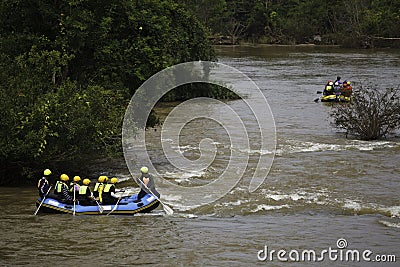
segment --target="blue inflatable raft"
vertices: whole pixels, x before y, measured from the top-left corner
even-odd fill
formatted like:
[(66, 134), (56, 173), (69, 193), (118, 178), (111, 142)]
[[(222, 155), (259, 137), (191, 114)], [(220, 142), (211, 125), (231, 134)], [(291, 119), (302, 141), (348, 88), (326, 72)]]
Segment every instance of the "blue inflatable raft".
[[(143, 197), (140, 202), (136, 203), (133, 201), (137, 200), (137, 194), (134, 195), (123, 197), (118, 204), (116, 208), (115, 205), (104, 205), (100, 204), (101, 208), (96, 204), (88, 206), (79, 205), (79, 203), (75, 205), (75, 208), (73, 204), (69, 204), (63, 203), (55, 199), (51, 198), (45, 198), (39, 211), (47, 213), (66, 213), (73, 214), (75, 209), (75, 215), (105, 215), (111, 212), (116, 215), (131, 215), (137, 213), (146, 213), (151, 211), (158, 207), (159, 202), (152, 194), (148, 194)], [(36, 201), (37, 208), (43, 200), (39, 197)]]

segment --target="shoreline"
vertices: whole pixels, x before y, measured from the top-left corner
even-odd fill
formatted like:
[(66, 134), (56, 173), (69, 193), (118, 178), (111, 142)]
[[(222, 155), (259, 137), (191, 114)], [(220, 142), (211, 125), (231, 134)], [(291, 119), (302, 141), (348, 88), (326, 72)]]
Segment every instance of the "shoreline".
[(247, 43), (234, 44), (230, 45), (226, 44), (220, 44), (222, 45), (216, 44), (211, 46), (216, 50), (227, 48), (241, 48), (239, 47), (248, 48), (290, 48), (319, 49), (340, 49), (345, 50), (366, 51), (389, 51), (387, 50), (396, 51), (400, 52), (400, 48), (392, 47), (373, 47), (369, 48), (357, 47), (347, 47), (340, 45), (332, 45), (310, 44), (292, 44), (294, 45), (286, 44), (275, 44), (251, 43)]

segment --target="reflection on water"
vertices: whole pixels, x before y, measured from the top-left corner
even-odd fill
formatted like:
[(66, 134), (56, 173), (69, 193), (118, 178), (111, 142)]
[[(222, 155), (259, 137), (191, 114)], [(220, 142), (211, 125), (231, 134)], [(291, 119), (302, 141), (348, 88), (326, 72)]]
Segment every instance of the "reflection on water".
[[(399, 85), (400, 52), (395, 50), (346, 50), (335, 48), (301, 47), (222, 47), (218, 48), (219, 62), (233, 66), (246, 74), (255, 81), (267, 98), (275, 119), (277, 135), (277, 153), (271, 170), (264, 184), (255, 193), (248, 193), (247, 186), (258, 157), (272, 152), (260, 149), (257, 143), (257, 132), (250, 129), (250, 149), (235, 151), (249, 157), (249, 164), (244, 178), (234, 190), (213, 204), (186, 211), (179, 196), (163, 194), (162, 198), (172, 205), (176, 211), (173, 217), (164, 216), (161, 207), (155, 215), (125, 217), (46, 215), (33, 216), (36, 193), (34, 188), (15, 189), (0, 188), (1, 217), (0, 222), (2, 232), (0, 256), (0, 265), (10, 266), (21, 265), (44, 266), (60, 265), (99, 266), (121, 265), (208, 266), (238, 266), (269, 265), (269, 262), (257, 262), (257, 251), (268, 245), (273, 249), (311, 249), (320, 250), (336, 246), (336, 240), (345, 236), (350, 248), (371, 250), (377, 253), (391, 253), (399, 256), (400, 190), (400, 142), (399, 138), (370, 142), (364, 142), (347, 139), (331, 126), (329, 116), (330, 106), (313, 102), (326, 80), (339, 76), (352, 81), (355, 87), (371, 83), (389, 87)], [(148, 132), (146, 139), (149, 152), (158, 171), (169, 181), (187, 186), (197, 186), (213, 180), (225, 167), (233, 149), (222, 126), (198, 119), (183, 128), (179, 142), (170, 145), (189, 159), (199, 158), (199, 141), (205, 137), (212, 139), (217, 149), (216, 157), (209, 169), (199, 172), (181, 172), (169, 164), (161, 149), (160, 130)], [(238, 111), (245, 122), (250, 113), (241, 100), (227, 103)], [(110, 166), (102, 165), (101, 170), (107, 168), (127, 179), (129, 176), (122, 164)], [(324, 261), (317, 266), (344, 266), (343, 262)], [(173, 107), (161, 105), (157, 112), (165, 114)], [(275, 266), (286, 266), (288, 263), (274, 262)], [(354, 263), (350, 266), (365, 266), (364, 262)], [(123, 182), (120, 187), (131, 186), (131, 182)], [(310, 263), (299, 263), (295, 266), (308, 266)], [(160, 192), (164, 185), (159, 181)]]

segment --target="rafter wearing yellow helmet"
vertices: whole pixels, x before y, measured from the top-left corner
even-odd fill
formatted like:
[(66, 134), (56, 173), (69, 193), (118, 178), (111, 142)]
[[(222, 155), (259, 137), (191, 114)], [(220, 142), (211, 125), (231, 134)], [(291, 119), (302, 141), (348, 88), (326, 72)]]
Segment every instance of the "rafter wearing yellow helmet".
[(58, 197), (60, 199), (65, 203), (71, 204), (73, 199), (70, 195), (68, 191), (68, 187), (66, 183), (69, 179), (68, 175), (64, 174), (61, 174), (60, 177), (60, 181), (57, 182), (55, 188), (54, 195), (55, 193)]
[(89, 185), (91, 181), (89, 179), (85, 178), (82, 182), (84, 184), (80, 186), (80, 188), (77, 197), (78, 200), (81, 205), (94, 205), (95, 203), (94, 199), (90, 190)]
[(106, 180), (107, 176), (102, 175), (98, 177), (98, 181), (95, 185), (93, 191), (93, 196), (98, 200), (101, 202), (102, 202), (102, 193), (104, 188), (104, 184)]
[(147, 167), (144, 166), (140, 168), (141, 176), (139, 177), (139, 181), (141, 189), (136, 200), (133, 202), (140, 202), (143, 197), (147, 194), (151, 194), (157, 196), (158, 198), (160, 194), (159, 194), (155, 188), (155, 184), (153, 176), (147, 171), (149, 171)]
[(111, 177), (110, 183), (109, 183), (104, 186), (103, 195), (103, 203), (106, 204), (116, 204), (120, 198), (120, 196), (116, 195), (115, 192), (115, 183), (119, 182), (117, 181), (119, 180), (115, 177), (113, 177), (112, 179)]
[(50, 188), (49, 181), (47, 180), (49, 175), (51, 175), (51, 171), (49, 169), (45, 169), (43, 173), (43, 177), (40, 179), (38, 181), (37, 187), (39, 192), (39, 196), (42, 198), (46, 196), (49, 192), (51, 187)]

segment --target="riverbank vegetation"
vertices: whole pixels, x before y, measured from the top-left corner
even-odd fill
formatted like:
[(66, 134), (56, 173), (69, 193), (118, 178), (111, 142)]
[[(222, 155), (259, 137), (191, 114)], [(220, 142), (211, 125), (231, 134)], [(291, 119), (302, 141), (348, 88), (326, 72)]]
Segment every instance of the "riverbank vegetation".
[(400, 47), (400, 1), (384, 0), (338, 0), (334, 1), (322, 0), (290, 0), (286, 1), (270, 0), (182, 0), (190, 11), (207, 27), (215, 44), (235, 44), (242, 42), (276, 44), (301, 44), (308, 43), (338, 45), (349, 47)]
[[(104, 157), (121, 152), (121, 128), (124, 112), (133, 93), (150, 76), (167, 67), (178, 63), (195, 60), (214, 60), (215, 56), (207, 37), (206, 31), (197, 19), (179, 5), (171, 1), (141, 0), (123, 0), (113, 1), (99, 0), (27, 1), (7, 0), (0, 3), (0, 113), (0, 184), (11, 184), (20, 183), (38, 176), (44, 168), (51, 168), (54, 172), (59, 168), (66, 171), (73, 166), (84, 170), (86, 162), (82, 159), (89, 157)], [(185, 92), (190, 98), (191, 92)], [(199, 89), (188, 87), (194, 91)]]
[(392, 89), (380, 90), (373, 88), (363, 87), (359, 90), (355, 91), (353, 99), (350, 103), (340, 104), (333, 106), (332, 118), (334, 118), (335, 126), (345, 130), (346, 134), (354, 135), (363, 140), (373, 140), (386, 137), (400, 128), (400, 90), (391, 88)]
[[(210, 61), (217, 59), (209, 41), (224, 43), (227, 35), (229, 44), (241, 41), (280, 44), (313, 43), (371, 47), (387, 41), (396, 44), (399, 34), (400, 10), (398, 1), (356, 0), (347, 1), (299, 0), (282, 1), (264, 0), (184, 0), (180, 1), (166, 0), (88, 0), (30, 1), (8, 0), (0, 2), (0, 128), (0, 185), (25, 182), (38, 176), (44, 168), (51, 168), (55, 174), (58, 169), (65, 171), (72, 168), (85, 169), (89, 158), (101, 158), (121, 153), (121, 127), (124, 113), (130, 99), (140, 85), (152, 75), (165, 68), (179, 63), (197, 60)], [(176, 89), (162, 100), (182, 100), (196, 96), (209, 96), (219, 98), (235, 98), (234, 94), (220, 87), (191, 84)], [(149, 121), (156, 123), (158, 118), (152, 117)]]

